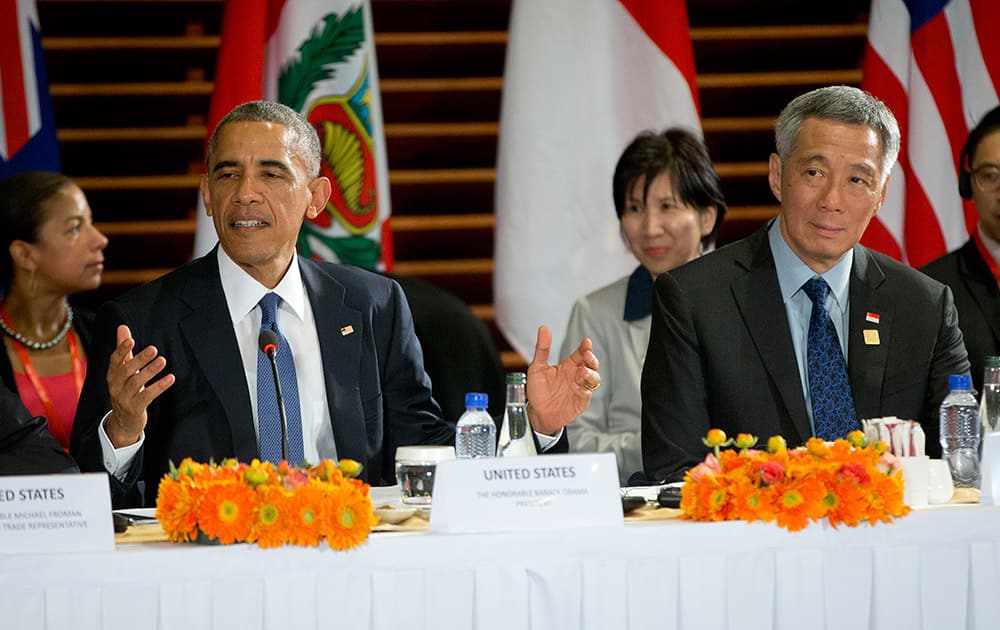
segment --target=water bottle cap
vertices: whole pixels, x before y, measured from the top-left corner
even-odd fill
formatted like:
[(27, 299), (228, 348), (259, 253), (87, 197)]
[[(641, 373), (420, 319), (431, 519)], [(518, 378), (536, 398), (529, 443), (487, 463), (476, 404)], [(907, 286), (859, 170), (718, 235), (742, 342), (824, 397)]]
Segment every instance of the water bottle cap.
[(478, 393), (475, 392), (471, 393), (467, 393), (465, 397), (465, 407), (467, 408), (486, 409), (488, 405), (488, 394), (484, 393)]
[(993, 355), (984, 357), (984, 366), (987, 368), (1000, 368), (1000, 356), (991, 356)]
[(514, 372), (506, 374), (506, 383), (509, 385), (526, 384), (526, 374), (522, 372)]
[(970, 375), (949, 375), (949, 388), (952, 390), (970, 390), (972, 387)]

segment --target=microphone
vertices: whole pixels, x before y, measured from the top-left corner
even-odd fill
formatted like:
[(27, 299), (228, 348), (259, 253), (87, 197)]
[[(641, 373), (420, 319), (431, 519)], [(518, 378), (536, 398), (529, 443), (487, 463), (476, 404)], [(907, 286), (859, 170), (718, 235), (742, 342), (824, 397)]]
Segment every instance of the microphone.
[[(288, 453), (287, 420), (276, 360), (276, 356), (280, 346), (280, 339), (277, 333), (270, 329), (266, 329), (259, 333), (258, 342), (260, 350), (267, 356), (271, 365), (280, 419), (282, 444), (282, 459), (287, 461)], [(262, 378), (259, 373), (256, 378)]]

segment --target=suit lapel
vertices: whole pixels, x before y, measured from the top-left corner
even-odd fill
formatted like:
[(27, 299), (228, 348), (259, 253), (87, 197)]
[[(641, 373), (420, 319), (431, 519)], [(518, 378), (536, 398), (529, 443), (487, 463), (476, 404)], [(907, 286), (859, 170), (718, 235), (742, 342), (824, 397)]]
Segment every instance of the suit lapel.
[(779, 391), (783, 404), (800, 437), (796, 442), (803, 442), (812, 434), (807, 413), (786, 314), (765, 228), (748, 238), (746, 256), (735, 262), (747, 270), (746, 275), (734, 281), (732, 287), (734, 298), (766, 370)]
[[(183, 335), (190, 347), (194, 363), (204, 375), (224, 409), (231, 429), (235, 456), (241, 461), (247, 461), (260, 456), (252, 419), (252, 410), (241, 356), (221, 283), (216, 253), (214, 249), (210, 254), (192, 263), (192, 273), (181, 298), (191, 310), (179, 323)], [(237, 370), (219, 366), (237, 366)]]
[(960, 251), (959, 260), (959, 274), (968, 291), (981, 310), (995, 339), (1000, 340), (1000, 291), (987, 263), (982, 258), (974, 241), (970, 239)]
[(880, 412), (881, 390), (887, 363), (888, 351), (888, 342), (892, 337), (894, 314), (893, 302), (884, 289), (885, 274), (870, 252), (862, 246), (856, 246), (850, 285), (850, 306), (848, 340), (848, 369), (855, 409), (859, 419), (878, 416)]
[(367, 453), (365, 449), (368, 439), (360, 390), (360, 378), (362, 343), (365, 327), (361, 312), (345, 304), (346, 287), (313, 261), (300, 257), (299, 262), (303, 279), (313, 312), (318, 336), (329, 410), (338, 458), (354, 459), (367, 465)]

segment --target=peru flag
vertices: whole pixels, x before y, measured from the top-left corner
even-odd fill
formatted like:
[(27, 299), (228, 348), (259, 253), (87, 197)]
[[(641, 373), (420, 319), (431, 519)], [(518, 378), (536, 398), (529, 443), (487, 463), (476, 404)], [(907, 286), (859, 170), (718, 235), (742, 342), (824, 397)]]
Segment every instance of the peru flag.
[[(278, 101), (302, 113), (313, 125), (319, 136), (323, 152), (320, 174), (329, 178), (334, 191), (324, 213), (303, 225), (298, 242), (301, 255), (374, 269), (392, 270), (393, 253), (389, 221), (390, 209), (388, 175), (370, 6), (368, 0), (229, 0), (225, 7), (215, 81), (208, 123), (209, 134), (229, 111), (243, 102), (261, 99)], [(216, 242), (215, 230), (200, 201), (195, 243), (195, 256), (205, 254)]]
[(511, 14), (502, 98), (496, 180), (494, 297), (498, 325), (514, 349), (530, 358), (538, 325), (546, 324), (553, 330), (553, 348), (559, 349), (574, 300), (631, 272), (637, 263), (622, 240), (611, 194), (613, 168), (626, 145), (640, 132), (682, 125), (701, 135), (693, 55), (684, 0), (514, 0)]
[(0, 0), (0, 178), (22, 171), (33, 170), (60, 171), (60, 165), (57, 138), (42, 51), (38, 16), (34, 0)]
[(902, 133), (902, 147), (898, 164), (893, 168), (887, 200), (863, 236), (862, 243), (918, 267), (962, 245), (978, 220), (972, 201), (963, 202), (958, 192), (959, 157), (968, 132), (985, 113), (997, 105), (1000, 88), (1000, 42), (995, 31), (1000, 22), (1000, 3), (995, 0), (872, 0), (862, 87), (884, 101), (896, 115)]

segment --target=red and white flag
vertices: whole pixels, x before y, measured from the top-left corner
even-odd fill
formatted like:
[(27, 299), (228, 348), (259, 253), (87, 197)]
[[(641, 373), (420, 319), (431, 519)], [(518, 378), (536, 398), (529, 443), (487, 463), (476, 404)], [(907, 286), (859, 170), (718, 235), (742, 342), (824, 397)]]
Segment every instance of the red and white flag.
[[(316, 127), (323, 151), (321, 173), (331, 180), (334, 190), (325, 212), (304, 224), (298, 240), (302, 255), (365, 267), (392, 270), (389, 188), (371, 14), (368, 0), (228, 0), (224, 14), (220, 48), (208, 125), (208, 134), (231, 109), (246, 101), (262, 99), (279, 101), (302, 113)], [(204, 255), (216, 242), (215, 230), (200, 201), (194, 255)]]
[(18, 172), (33, 170), (60, 171), (60, 164), (57, 137), (44, 62), (39, 24), (35, 0), (0, 0), (0, 179)]
[(969, 131), (986, 112), (997, 105), (1000, 88), (1000, 42), (995, 31), (1000, 23), (1000, 2), (993, 0), (873, 0), (864, 68), (862, 87), (884, 101), (897, 117), (902, 133), (902, 148), (898, 162), (892, 172), (887, 200), (861, 239), (864, 244), (917, 267), (961, 246), (978, 221), (973, 203), (961, 200), (957, 185), (960, 153)]
[(701, 135), (692, 49), (684, 0), (600, 0), (515, 0), (511, 12), (502, 102), (497, 165), (494, 294), (497, 323), (515, 351), (530, 359), (538, 325), (547, 324), (553, 331), (553, 348), (559, 348), (574, 300), (631, 272), (637, 264), (621, 237), (610, 190), (614, 166), (626, 145), (642, 130), (684, 126)]

